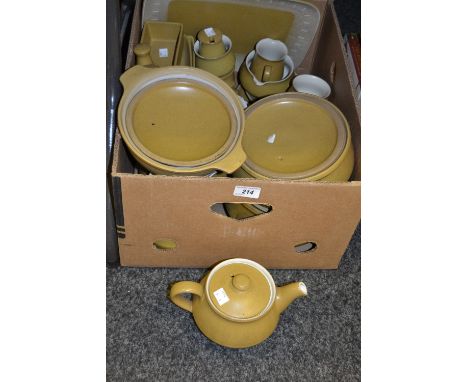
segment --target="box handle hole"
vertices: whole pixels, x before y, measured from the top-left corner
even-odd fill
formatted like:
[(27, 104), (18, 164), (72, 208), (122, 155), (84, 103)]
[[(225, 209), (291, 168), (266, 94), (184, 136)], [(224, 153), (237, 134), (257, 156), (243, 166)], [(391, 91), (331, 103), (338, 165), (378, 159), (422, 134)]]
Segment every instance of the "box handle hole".
[(176, 248), (176, 243), (174, 240), (165, 238), (163, 239), (159, 239), (154, 241), (153, 244), (153, 249), (162, 250), (172, 250)]
[(270, 213), (273, 209), (272, 205), (253, 203), (215, 203), (210, 207), (211, 211), (215, 213), (232, 219), (239, 220), (250, 219)]
[(298, 244), (294, 246), (296, 252), (299, 253), (312, 252), (316, 250), (317, 246), (317, 244), (316, 243), (311, 241), (312, 242), (306, 242)]

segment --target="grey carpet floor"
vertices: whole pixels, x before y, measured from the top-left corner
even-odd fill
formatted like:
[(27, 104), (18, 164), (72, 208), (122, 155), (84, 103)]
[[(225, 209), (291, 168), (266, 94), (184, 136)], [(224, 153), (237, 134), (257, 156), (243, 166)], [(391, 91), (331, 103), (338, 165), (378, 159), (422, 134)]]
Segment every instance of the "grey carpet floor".
[(107, 381), (323, 381), (359, 381), (360, 375), (360, 226), (358, 226), (338, 270), (271, 270), (273, 277), (278, 286), (293, 281), (305, 281), (309, 291), (309, 296), (297, 300), (283, 313), (277, 329), (269, 339), (255, 347), (239, 350), (223, 348), (209, 341), (197, 328), (190, 314), (171, 303), (166, 296), (169, 284), (175, 281), (201, 279), (204, 269), (156, 269), (107, 267)]

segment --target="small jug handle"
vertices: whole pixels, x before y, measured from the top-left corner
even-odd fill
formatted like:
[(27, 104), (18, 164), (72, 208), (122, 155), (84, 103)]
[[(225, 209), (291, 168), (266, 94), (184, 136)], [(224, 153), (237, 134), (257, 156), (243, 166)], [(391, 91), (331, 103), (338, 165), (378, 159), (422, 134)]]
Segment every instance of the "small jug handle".
[(266, 67), (265, 65), (263, 72), (261, 80), (263, 82), (268, 82), (270, 79), (272, 67), (268, 65)]
[(183, 297), (182, 294), (187, 293), (191, 293), (196, 295), (202, 298), (203, 290), (201, 284), (195, 282), (189, 281), (181, 281), (173, 284), (170, 290), (170, 298), (173, 303), (185, 310), (192, 312), (192, 301), (188, 299)]

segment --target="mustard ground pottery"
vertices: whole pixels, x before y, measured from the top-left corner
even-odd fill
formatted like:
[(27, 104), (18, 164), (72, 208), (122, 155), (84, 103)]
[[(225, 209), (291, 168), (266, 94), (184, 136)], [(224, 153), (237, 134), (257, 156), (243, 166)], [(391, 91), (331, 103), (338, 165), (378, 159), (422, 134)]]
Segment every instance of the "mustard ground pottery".
[(135, 66), (120, 76), (124, 91), (118, 108), (118, 126), (123, 139), (135, 159), (152, 173), (163, 174), (208, 175), (215, 170), (230, 173), (239, 168), (244, 161), (246, 156), (241, 146), (241, 140), (244, 124), (244, 111), (236, 93), (224, 82), (219, 78), (199, 69), (179, 66), (160, 68)]
[(292, 82), (290, 90), (291, 91), (315, 95), (325, 99), (329, 97), (331, 93), (331, 87), (326, 81), (319, 77), (314, 75), (308, 74), (303, 74), (295, 77)]
[(157, 67), (163, 67), (175, 65), (180, 59), (182, 48), (184, 44), (183, 37), (183, 25), (179, 23), (158, 21), (151, 20), (145, 22), (140, 41), (141, 44), (148, 44), (150, 47), (150, 57), (153, 64)]
[(255, 52), (251, 65), (251, 71), (258, 80), (263, 82), (272, 81), (278, 81), (283, 78), (284, 66), (284, 61), (288, 53), (288, 48), (282, 41), (269, 38), (265, 38), (256, 43)]
[(206, 58), (216, 58), (221, 56), (225, 54), (225, 47), (224, 43), (222, 39), (223, 35), (221, 31), (218, 28), (208, 27), (200, 31), (197, 35), (197, 39), (200, 43), (199, 50), (200, 55)]
[[(259, 100), (246, 109), (246, 123), (242, 143), (248, 159), (232, 176), (242, 178), (302, 180), (307, 181), (347, 181), (352, 174), (354, 163), (354, 152), (349, 124), (339, 109), (327, 100), (312, 95), (299, 93), (282, 93)], [(245, 204), (225, 204), (227, 214), (231, 217), (242, 219), (263, 213), (262, 206)]]
[(145, 66), (146, 65), (153, 65), (153, 63), (150, 56), (150, 45), (145, 43), (146, 44), (139, 44), (135, 45), (134, 49), (134, 53), (136, 57), (136, 64)]
[(181, 51), (180, 59), (177, 65), (182, 66), (186, 66), (195, 67), (195, 55), (193, 49), (194, 44), (194, 40), (193, 36), (188, 35), (184, 35), (183, 42), (183, 47)]
[(242, 64), (239, 71), (239, 80), (241, 85), (248, 94), (252, 96), (251, 101), (254, 98), (260, 98), (279, 93), (285, 92), (289, 87), (294, 70), (294, 66), (293, 62), (289, 56), (286, 56), (284, 60), (284, 70), (282, 79), (278, 81), (271, 81), (263, 82), (257, 79), (251, 70), (252, 61), (255, 55), (255, 51), (251, 51), (247, 56), (245, 60)]
[(232, 71), (235, 67), (235, 56), (232, 50), (232, 43), (229, 37), (225, 35), (222, 36), (222, 41), (224, 48), (224, 53), (217, 57), (204, 57), (200, 52), (200, 45), (201, 45), (199, 40), (195, 41), (194, 47), (195, 57), (195, 66), (199, 68), (209, 72), (219, 77), (225, 76)]
[(248, 107), (249, 103), (249, 99), (245, 91), (242, 87), (242, 86), (238, 84), (238, 85), (235, 89), (235, 90), (238, 95), (240, 100), (243, 105), (244, 109), (245, 109)]
[(236, 89), (236, 88), (238, 85), (236, 79), (236, 74), (234, 68), (232, 71), (225, 75), (219, 78), (228, 84), (228, 86), (232, 88), (232, 89)]
[(142, 20), (161, 19), (176, 21), (183, 24), (185, 33), (195, 36), (201, 28), (209, 25), (222, 26), (222, 30), (232, 39), (236, 54), (246, 55), (259, 39), (268, 36), (284, 41), (290, 49), (289, 54), (296, 66), (300, 65), (306, 56), (316, 36), (322, 22), (322, 16), (314, 0), (293, 0), (289, 1), (277, 0), (237, 0), (233, 1), (219, 0), (144, 0), (142, 10)]
[[(274, 331), (280, 319), (280, 315), (294, 299), (307, 295), (307, 289), (304, 283), (298, 282), (281, 287), (276, 287), (270, 273), (261, 265), (248, 259), (236, 258), (223, 261), (215, 266), (199, 283), (190, 281), (181, 281), (172, 285), (169, 295), (171, 300), (180, 307), (192, 313), (196, 324), (206, 337), (220, 345), (232, 348), (244, 348), (256, 345), (268, 338)], [(187, 293), (192, 294), (192, 301), (182, 296)]]

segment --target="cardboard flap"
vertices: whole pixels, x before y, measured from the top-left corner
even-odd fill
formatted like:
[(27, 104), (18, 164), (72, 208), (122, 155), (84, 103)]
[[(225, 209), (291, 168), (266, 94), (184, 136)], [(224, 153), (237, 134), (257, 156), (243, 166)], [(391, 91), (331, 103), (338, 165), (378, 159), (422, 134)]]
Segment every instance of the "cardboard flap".
[(361, 132), (359, 107), (357, 107), (350, 79), (350, 75), (340, 29), (333, 6), (329, 3), (324, 18), (315, 58), (313, 60), (312, 73), (321, 77), (329, 83), (333, 91), (328, 99), (337, 106), (343, 113), (346, 117), (350, 125), (355, 153), (355, 165), (352, 179), (357, 180), (361, 180)]

